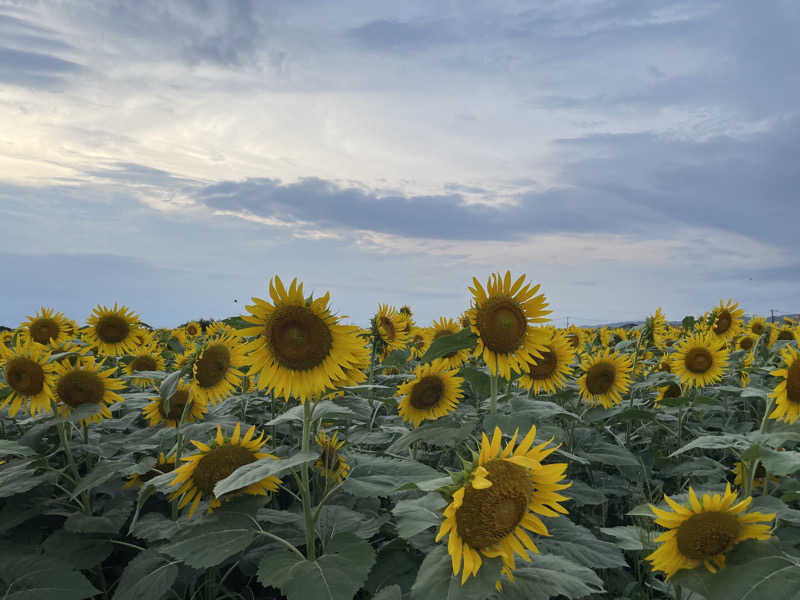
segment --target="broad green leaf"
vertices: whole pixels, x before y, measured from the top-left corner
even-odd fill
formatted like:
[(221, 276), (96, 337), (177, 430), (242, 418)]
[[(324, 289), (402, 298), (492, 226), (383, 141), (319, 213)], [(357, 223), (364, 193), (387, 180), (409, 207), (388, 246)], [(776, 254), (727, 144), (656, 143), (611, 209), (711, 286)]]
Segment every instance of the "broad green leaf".
[(159, 394), (163, 402), (167, 402), (171, 399), (178, 387), (179, 382), (182, 375), (183, 369), (171, 373), (164, 378), (159, 387)]
[(124, 469), (133, 465), (132, 461), (128, 459), (122, 459), (120, 460), (106, 460), (98, 463), (93, 470), (80, 480), (73, 491), (72, 498), (76, 498), (84, 491), (90, 490), (115, 477)]
[(181, 529), (171, 542), (157, 549), (162, 552), (181, 560), (193, 568), (202, 569), (214, 567), (232, 556), (245, 550), (256, 537), (255, 525), (250, 518), (242, 514), (217, 511), (206, 518)]
[(353, 461), (351, 471), (343, 485), (343, 490), (353, 495), (362, 497), (375, 496), (387, 496), (391, 495), (404, 485), (410, 483), (417, 483), (441, 477), (441, 473), (431, 467), (416, 461), (397, 459), (360, 454), (352, 455)]
[(179, 528), (179, 523), (168, 518), (160, 513), (150, 512), (140, 517), (133, 528), (132, 533), (135, 537), (151, 542), (170, 539), (176, 534)]
[(68, 517), (64, 524), (65, 530), (77, 533), (99, 533), (114, 534), (118, 533), (129, 517), (133, 508), (134, 502), (130, 497), (121, 496), (115, 499), (103, 508), (102, 515), (87, 515), (83, 513), (75, 513)]
[(653, 545), (651, 538), (647, 531), (640, 527), (633, 525), (620, 526), (607, 528), (600, 528), (600, 532), (615, 538), (617, 547), (618, 546), (624, 550), (633, 551), (639, 551), (644, 550), (646, 545), (649, 549)]
[(36, 451), (30, 447), (19, 443), (19, 442), (11, 440), (0, 439), (0, 457), (7, 456), (31, 456), (36, 454)]
[[(330, 400), (324, 400), (314, 405), (313, 420), (317, 420), (323, 418), (329, 419), (347, 417), (352, 415), (353, 411), (349, 408), (345, 406), (341, 406)], [(269, 426), (278, 425), (282, 423), (293, 422), (302, 423), (304, 418), (304, 408), (302, 404), (292, 407), (266, 423), (265, 426)]]
[(44, 541), (42, 545), (43, 549), (47, 555), (61, 559), (67, 562), (77, 569), (89, 569), (101, 563), (113, 552), (114, 546), (106, 537), (89, 534), (78, 534), (63, 530), (57, 530)]
[(5, 582), (5, 586), (0, 585), (0, 596), (5, 600), (83, 600), (91, 597), (100, 592), (81, 573), (73, 569), (69, 563), (53, 557), (42, 555), (23, 555), (16, 557), (7, 557), (0, 561), (0, 578)]
[(57, 474), (45, 472), (37, 475), (33, 470), (29, 468), (32, 459), (15, 464), (2, 465), (0, 468), (0, 498), (9, 497), (17, 494), (21, 494), (29, 491), (41, 484), (57, 478)]
[(265, 554), (259, 566), (258, 577), (262, 584), (280, 589), (289, 600), (352, 600), (357, 591), (362, 587), (375, 560), (375, 554), (369, 543), (350, 533), (343, 533), (334, 537), (328, 545), (325, 554), (312, 561), (306, 559), (288, 550), (278, 550)]
[(469, 366), (463, 366), (460, 373), (469, 383), (476, 397), (482, 400), (489, 396), (490, 392), (490, 376), (487, 369), (480, 369)]
[(576, 449), (576, 454), (596, 463), (625, 467), (639, 467), (640, 465), (636, 457), (627, 449), (623, 447), (603, 442), (597, 442), (591, 446), (591, 448), (578, 451)]
[(383, 367), (398, 367), (404, 365), (408, 360), (410, 355), (409, 350), (406, 349), (402, 350), (395, 350), (390, 353), (381, 363)]
[(161, 600), (170, 590), (178, 575), (178, 561), (171, 561), (153, 550), (145, 550), (134, 557), (126, 566), (112, 600), (137, 600), (141, 599), (154, 600)]
[(565, 517), (560, 517), (544, 520), (551, 536), (539, 538), (534, 540), (542, 553), (557, 555), (570, 559), (577, 564), (592, 568), (614, 568), (627, 566), (627, 562), (622, 553), (615, 544), (600, 540), (593, 535), (590, 530), (575, 524)]
[(743, 456), (743, 458), (751, 459), (759, 458), (770, 475), (784, 476), (789, 475), (800, 469), (800, 452), (792, 451), (776, 451), (757, 445), (753, 445)]
[(264, 458), (240, 467), (227, 477), (217, 482), (214, 488), (214, 494), (218, 498), (227, 493), (241, 489), (270, 476), (276, 476), (291, 468), (295, 468), (318, 459), (320, 455), (318, 451), (302, 451), (290, 457), (283, 459)]
[(421, 363), (428, 363), (447, 354), (468, 348), (474, 348), (478, 337), (468, 329), (463, 329), (455, 334), (443, 336), (433, 341), (431, 345), (425, 353), (420, 359)]
[(704, 435), (696, 438), (671, 454), (670, 457), (676, 456), (695, 448), (712, 449), (736, 449), (743, 450), (749, 447), (750, 443), (746, 436), (739, 434), (726, 434), (722, 435)]
[(393, 585), (380, 589), (372, 598), (372, 600), (402, 600), (402, 590), (399, 585)]
[(440, 527), (443, 518), (441, 510), (448, 504), (438, 493), (430, 493), (413, 500), (399, 500), (392, 511), (396, 518), (398, 535), (406, 540), (431, 527)]
[(456, 577), (453, 574), (451, 557), (448, 552), (446, 543), (439, 543), (425, 558), (418, 571), (416, 580), (411, 590), (411, 600), (484, 600), (495, 590), (495, 583), (500, 577), (501, 560), (497, 558), (489, 559), (482, 556), (482, 564), (477, 574), (468, 578), (464, 585), (461, 584), (461, 571)]
[(378, 533), (380, 526), (388, 520), (388, 515), (377, 517), (341, 505), (327, 504), (320, 511), (317, 523), (317, 529), (320, 537), (324, 539), (333, 537), (338, 534), (347, 532), (352, 533), (362, 539), (368, 539)]
[(404, 450), (416, 441), (421, 440), (428, 444), (440, 447), (448, 447), (456, 445), (468, 437), (474, 429), (475, 423), (473, 419), (468, 419), (461, 423), (442, 419), (428, 423), (425, 423), (394, 441), (386, 451), (395, 454)]
[(515, 583), (511, 583), (507, 579), (502, 579), (503, 591), (498, 597), (516, 600), (549, 600), (555, 597), (565, 597), (571, 600), (582, 598), (594, 594), (602, 594), (604, 590), (601, 579), (591, 569), (578, 565), (563, 557), (545, 554), (537, 554), (532, 557), (531, 563), (525, 563), (514, 570)]

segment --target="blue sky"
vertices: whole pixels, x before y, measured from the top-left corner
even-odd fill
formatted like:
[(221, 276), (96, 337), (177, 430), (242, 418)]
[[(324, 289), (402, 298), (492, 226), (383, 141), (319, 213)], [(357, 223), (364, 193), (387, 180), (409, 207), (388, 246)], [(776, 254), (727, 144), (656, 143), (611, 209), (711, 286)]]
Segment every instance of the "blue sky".
[(298, 278), (317, 294), (330, 291), (334, 308), (364, 326), (379, 303), (409, 304), (423, 326), (440, 316), (456, 316), (468, 305), (470, 280), (508, 269), (541, 284), (559, 326), (566, 318), (586, 324), (642, 318), (662, 305), (671, 320), (708, 309), (730, 297), (752, 314), (800, 311), (800, 242), (796, 233), (800, 196), (800, 76), (793, 58), (800, 55), (800, 4), (793, 2), (492, 1), (378, 3), (374, 2), (118, 1), (0, 1), (0, 323), (15, 325), (44, 305), (83, 322), (97, 304), (127, 303), (150, 325), (173, 326), (192, 318), (238, 315), (251, 296), (265, 297), (269, 277)]

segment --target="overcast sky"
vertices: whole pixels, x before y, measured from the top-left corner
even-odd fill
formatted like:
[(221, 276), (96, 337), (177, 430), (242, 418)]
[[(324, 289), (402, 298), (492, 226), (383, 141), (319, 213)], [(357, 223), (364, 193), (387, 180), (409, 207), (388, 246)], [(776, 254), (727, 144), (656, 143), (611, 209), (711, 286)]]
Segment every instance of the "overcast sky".
[(754, 314), (800, 311), (800, 69), (800, 2), (778, 1), (414, 1), (89, 1), (0, 1), (0, 324), (15, 325), (44, 305), (83, 322), (97, 304), (125, 303), (153, 326), (174, 326), (193, 318), (238, 315), (252, 296), (265, 298), (270, 276), (302, 279), (308, 291), (330, 291), (334, 310), (365, 326), (379, 303), (410, 304), (422, 326), (441, 316), (456, 316), (469, 305), (471, 277), (485, 281), (492, 271), (524, 273), (546, 294), (558, 325), (640, 319), (662, 305), (670, 320), (701, 312), (731, 297)]

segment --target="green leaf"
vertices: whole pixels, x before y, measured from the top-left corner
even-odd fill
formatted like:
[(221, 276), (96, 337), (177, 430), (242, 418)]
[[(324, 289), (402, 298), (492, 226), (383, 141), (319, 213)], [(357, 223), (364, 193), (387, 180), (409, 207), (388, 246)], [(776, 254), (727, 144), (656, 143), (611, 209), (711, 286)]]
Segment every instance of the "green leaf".
[(430, 493), (413, 500), (399, 500), (392, 511), (396, 518), (398, 535), (405, 539), (412, 537), (433, 526), (437, 527), (441, 525), (442, 519), (441, 511), (448, 503), (437, 493)]
[(768, 473), (772, 475), (785, 476), (793, 473), (800, 469), (800, 452), (792, 451), (775, 451), (758, 445), (754, 445), (742, 456), (748, 459), (760, 458), (760, 459)]
[(133, 535), (138, 538), (143, 539), (149, 542), (153, 542), (172, 538), (177, 532), (179, 528), (178, 522), (174, 521), (159, 513), (151, 512), (139, 518), (132, 531)]
[(381, 590), (372, 597), (372, 600), (402, 600), (402, 590), (400, 586), (395, 584), (381, 589)]
[[(317, 420), (323, 418), (331, 419), (351, 416), (353, 412), (349, 407), (341, 406), (330, 400), (324, 400), (315, 405), (313, 413), (313, 420)], [(289, 409), (265, 424), (267, 427), (289, 422), (295, 422), (302, 423), (304, 418), (304, 409), (302, 403)]]
[(443, 475), (438, 471), (426, 465), (415, 461), (373, 456), (361, 454), (354, 455), (351, 472), (343, 484), (343, 490), (353, 495), (362, 497), (375, 496), (388, 496), (394, 493), (405, 484), (412, 483), (414, 484), (425, 481), (439, 478)]
[(503, 579), (503, 591), (500, 597), (515, 600), (549, 600), (554, 597), (565, 597), (572, 600), (604, 592), (602, 581), (591, 569), (577, 565), (568, 559), (559, 556), (543, 554), (535, 554), (530, 562), (514, 570), (515, 583)]
[(278, 588), (290, 600), (352, 600), (357, 591), (362, 587), (375, 560), (375, 554), (370, 544), (350, 533), (343, 533), (334, 537), (328, 545), (326, 553), (315, 560), (311, 561), (289, 551), (279, 550), (264, 554), (258, 570), (258, 577), (263, 585)]
[(627, 449), (623, 447), (603, 442), (597, 442), (589, 449), (576, 451), (577, 454), (593, 462), (615, 466), (636, 467), (640, 466), (638, 459)]
[(463, 329), (455, 334), (443, 336), (433, 341), (431, 345), (426, 352), (420, 359), (421, 363), (428, 363), (446, 354), (458, 351), (467, 348), (474, 349), (478, 337), (468, 329)]
[(172, 542), (159, 547), (160, 551), (181, 560), (191, 567), (198, 569), (206, 569), (216, 566), (228, 558), (246, 549), (256, 537), (256, 531), (250, 518), (242, 514), (217, 511), (203, 520), (184, 528), (174, 537)]
[(133, 558), (126, 566), (112, 600), (137, 600), (141, 599), (154, 600), (160, 600), (168, 593), (178, 576), (178, 570), (177, 561), (170, 561), (153, 550), (145, 550)]
[(37, 486), (45, 482), (55, 478), (58, 474), (48, 473), (44, 473), (37, 475), (29, 467), (31, 460), (26, 460), (17, 464), (13, 464), (3, 465), (0, 469), (0, 498), (9, 497), (18, 494), (28, 492)]
[(80, 513), (71, 514), (64, 523), (64, 529), (76, 533), (103, 533), (114, 534), (118, 533), (128, 519), (133, 508), (134, 501), (127, 497), (118, 497), (105, 507), (102, 514), (97, 516)]
[(390, 353), (381, 363), (383, 367), (399, 367), (405, 364), (409, 360), (410, 352), (406, 349), (402, 350), (395, 350)]
[(446, 544), (437, 544), (435, 548), (427, 555), (419, 569), (416, 580), (411, 590), (411, 600), (483, 600), (493, 593), (495, 587), (495, 583), (500, 577), (501, 560), (499, 558), (489, 559), (482, 557), (482, 564), (477, 574), (468, 578), (464, 585), (461, 584), (461, 573), (457, 576), (453, 575), (451, 557), (448, 552)]
[(27, 446), (15, 441), (2, 439), (0, 442), (0, 457), (9, 455), (16, 456), (31, 456), (36, 454), (35, 450)]
[(402, 451), (418, 440), (439, 447), (453, 447), (468, 437), (475, 426), (475, 421), (467, 418), (461, 423), (445, 420), (440, 420), (426, 423), (395, 440), (388, 448), (386, 452), (397, 453)]
[(649, 549), (653, 544), (651, 537), (647, 531), (640, 527), (633, 525), (627, 526), (620, 526), (608, 528), (600, 528), (601, 532), (616, 539), (616, 545), (624, 550), (633, 551), (639, 551), (644, 550), (646, 544)]
[(129, 459), (112, 461), (108, 460), (97, 464), (94, 469), (79, 481), (72, 493), (72, 499), (77, 497), (83, 492), (92, 489), (113, 478), (119, 474), (119, 472), (133, 464)]
[(317, 522), (317, 526), (320, 538), (331, 538), (337, 534), (347, 532), (352, 533), (362, 539), (368, 539), (378, 533), (381, 525), (388, 520), (388, 515), (383, 515), (379, 517), (371, 516), (345, 506), (333, 504), (326, 504), (320, 511)]
[(100, 592), (79, 572), (74, 570), (70, 564), (62, 560), (48, 556), (28, 554), (16, 557), (6, 556), (0, 563), (0, 578), (5, 582), (6, 586), (1, 596), (4, 600), (83, 600), (91, 597)]
[(164, 378), (159, 387), (159, 394), (163, 402), (168, 402), (172, 397), (177, 389), (183, 370), (181, 369), (170, 374)]
[(114, 549), (114, 545), (104, 537), (99, 537), (94, 535), (78, 534), (63, 530), (57, 530), (45, 540), (42, 546), (47, 555), (62, 559), (77, 569), (89, 569), (99, 564), (109, 556)]
[(214, 494), (218, 498), (227, 493), (241, 489), (268, 477), (277, 475), (291, 468), (299, 467), (303, 464), (317, 460), (320, 452), (301, 451), (291, 457), (283, 459), (264, 458), (242, 466), (237, 469), (227, 477), (217, 482), (214, 488)]
[(695, 448), (712, 449), (738, 449), (743, 450), (747, 448), (751, 445), (746, 436), (739, 434), (726, 434), (724, 435), (708, 435), (700, 436), (696, 438), (671, 454), (670, 457), (676, 456)]
[(575, 524), (565, 517), (546, 519), (545, 524), (552, 536), (535, 540), (536, 544), (543, 553), (558, 555), (569, 559), (580, 565), (592, 568), (609, 568), (624, 567), (628, 564), (623, 555), (616, 545), (596, 538), (587, 528)]
[(469, 382), (476, 397), (482, 400), (490, 395), (490, 376), (487, 369), (480, 369), (469, 366), (464, 366), (461, 370), (461, 375)]
[(752, 397), (761, 398), (766, 400), (768, 398), (769, 390), (768, 390), (751, 385), (741, 391), (741, 397), (745, 398)]

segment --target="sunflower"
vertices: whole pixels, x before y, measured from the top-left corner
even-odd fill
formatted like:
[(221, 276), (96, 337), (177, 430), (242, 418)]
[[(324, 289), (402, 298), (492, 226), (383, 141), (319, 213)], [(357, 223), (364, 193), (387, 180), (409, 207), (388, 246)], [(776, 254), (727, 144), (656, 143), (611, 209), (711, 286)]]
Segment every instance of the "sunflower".
[(174, 341), (176, 342), (185, 350), (192, 345), (189, 340), (189, 339), (183, 328), (178, 328), (170, 331), (170, 333), (167, 341), (168, 343)]
[(661, 401), (665, 399), (681, 397), (683, 393), (680, 384), (671, 381), (669, 384), (658, 388), (658, 394), (655, 400), (655, 405), (659, 406)]
[(350, 471), (350, 467), (341, 456), (338, 451), (345, 444), (344, 440), (338, 441), (337, 438), (338, 434), (334, 433), (330, 438), (324, 431), (320, 431), (315, 438), (316, 443), (320, 446), (322, 450), (320, 456), (314, 465), (321, 470), (324, 476), (335, 480), (340, 483), (346, 478)]
[(583, 374), (578, 380), (579, 391), (581, 396), (589, 406), (595, 406), (599, 404), (608, 409), (621, 403), (621, 395), (627, 392), (631, 382), (632, 356), (620, 355), (607, 349), (602, 353), (586, 356), (580, 364)]
[[(743, 463), (737, 461), (733, 467), (734, 477), (734, 485), (739, 486), (744, 485), (744, 477), (745, 469)], [(766, 475), (767, 477), (767, 472), (762, 462), (759, 462), (757, 466), (753, 480), (753, 486), (763, 486)], [(774, 482), (779, 480), (774, 476), (770, 476), (770, 480)]]
[(409, 345), (411, 359), (419, 359), (424, 355), (428, 348), (427, 343), (429, 336), (425, 328), (415, 327), (411, 329), (411, 335)]
[(477, 278), (473, 278), (474, 288), (469, 288), (473, 295), (473, 306), (470, 310), (471, 330), (479, 336), (474, 353), (476, 357), (482, 356), (493, 376), (499, 374), (506, 379), (510, 379), (512, 371), (524, 372), (531, 357), (540, 358), (542, 332), (534, 324), (549, 321), (546, 315), (552, 311), (546, 310), (547, 304), (544, 294), (536, 295), (539, 285), (530, 288), (530, 284), (523, 285), (525, 278), (524, 273), (512, 285), (510, 270), (503, 276), (499, 273), (493, 273), (484, 290)]
[(725, 566), (726, 556), (739, 542), (750, 539), (765, 540), (770, 538), (770, 523), (776, 515), (745, 511), (752, 501), (751, 496), (735, 504), (738, 494), (732, 492), (728, 483), (724, 495), (704, 495), (701, 503), (691, 486), (689, 490), (690, 507), (685, 507), (665, 495), (665, 500), (674, 512), (663, 510), (651, 505), (651, 510), (658, 517), (655, 522), (669, 529), (654, 540), (662, 544), (646, 558), (652, 563), (653, 569), (664, 572), (668, 580), (680, 569), (694, 569), (702, 564), (712, 573)]
[[(241, 466), (266, 458), (277, 459), (275, 455), (259, 452), (270, 438), (262, 433), (254, 439), (255, 425), (251, 426), (244, 437), (240, 436), (241, 424), (237, 423), (231, 438), (224, 437), (218, 424), (215, 440), (208, 444), (192, 440), (192, 444), (201, 452), (182, 458), (186, 463), (174, 470), (175, 478), (171, 481), (170, 486), (183, 485), (169, 497), (172, 501), (181, 498), (177, 508), (182, 508), (191, 502), (189, 516), (190, 520), (203, 497), (212, 497), (209, 512), (221, 505), (220, 499), (214, 496), (214, 488), (217, 483), (230, 475)], [(268, 491), (276, 492), (281, 480), (274, 476), (269, 476), (232, 493), (242, 492), (251, 495), (266, 495)]]
[[(565, 331), (565, 337), (575, 351), (581, 352), (583, 348), (587, 341), (587, 337), (585, 331), (581, 328), (571, 324)], [(623, 331), (624, 339), (628, 339), (628, 332)]]
[(738, 334), (743, 322), (742, 318), (744, 314), (743, 310), (739, 308), (738, 303), (734, 303), (729, 299), (724, 305), (721, 300), (719, 307), (716, 307), (712, 312), (714, 319), (711, 328), (713, 335), (717, 338), (727, 340), (731, 340)]
[(652, 332), (652, 337), (654, 345), (660, 348), (663, 348), (666, 340), (667, 330), (667, 323), (662, 309), (660, 306), (649, 320)]
[(532, 387), (535, 394), (553, 394), (567, 385), (567, 378), (571, 373), (571, 364), (575, 356), (575, 351), (562, 332), (550, 327), (550, 332), (547, 338), (543, 338), (543, 350), (541, 350), (541, 358), (530, 361), (526, 372), (519, 380), (520, 386), (530, 391)]
[(113, 309), (98, 305), (93, 311), (87, 321), (89, 327), (84, 334), (86, 341), (91, 345), (97, 348), (97, 353), (109, 356), (119, 356), (135, 351), (136, 347), (136, 341), (134, 335), (137, 331), (138, 316), (125, 306), (118, 307), (116, 302)]
[(177, 388), (169, 401), (169, 409), (167, 410), (164, 402), (160, 396), (151, 398), (151, 402), (142, 409), (143, 416), (147, 419), (150, 426), (154, 427), (163, 422), (170, 427), (178, 427), (181, 418), (188, 402), (189, 408), (183, 423), (190, 423), (203, 419), (208, 409), (206, 403), (195, 399), (191, 394), (191, 387), (179, 379)]
[(785, 325), (773, 325), (771, 328), (768, 342), (768, 346), (771, 347), (778, 341), (790, 341), (798, 342), (798, 334), (796, 326), (784, 324)]
[[(0, 345), (0, 362), (6, 385), (11, 389), (11, 393), (0, 403), (0, 410), (9, 407), (8, 415), (14, 417), (22, 407), (27, 414), (34, 415), (52, 410), (53, 391), (52, 393), (53, 377), (52, 365), (48, 363), (49, 349), (33, 341), (17, 338), (16, 345), (10, 349)], [(0, 381), (0, 387), (4, 387)]]
[(405, 348), (409, 341), (410, 335), (410, 327), (406, 316), (400, 313), (390, 306), (385, 304), (379, 304), (378, 311), (374, 317), (374, 327), (381, 342), (383, 348), (381, 353), (384, 357), (395, 350), (401, 350)]
[(725, 339), (713, 337), (707, 334), (699, 333), (684, 339), (679, 345), (673, 355), (673, 372), (680, 378), (683, 385), (690, 387), (703, 387), (718, 382), (722, 377), (727, 366), (729, 353), (725, 347)]
[(412, 424), (415, 428), (419, 426), (423, 420), (435, 420), (449, 413), (453, 412), (463, 394), (461, 387), (463, 383), (463, 378), (456, 376), (456, 370), (448, 370), (447, 361), (438, 357), (431, 363), (424, 365), (417, 365), (414, 379), (398, 386), (397, 394), (403, 396), (398, 406), (398, 412), (404, 421)]
[(226, 334), (232, 336), (238, 336), (238, 330), (235, 328), (225, 323), (220, 321), (215, 322), (210, 324), (206, 329), (206, 335), (209, 337)]
[[(134, 359), (126, 365), (125, 370), (126, 374), (133, 376), (138, 371), (165, 371), (165, 362), (160, 353), (149, 348), (141, 348), (134, 356)], [(131, 384), (135, 386), (146, 387), (148, 384), (156, 382), (153, 378), (138, 377), (131, 380)]]
[(195, 321), (191, 321), (183, 327), (183, 331), (187, 338), (191, 339), (200, 336), (203, 332), (202, 327), (199, 323)]
[(114, 391), (124, 389), (125, 385), (122, 381), (111, 377), (116, 368), (101, 371), (93, 356), (81, 357), (73, 366), (69, 361), (62, 361), (54, 364), (55, 380), (53, 386), (59, 412), (63, 417), (68, 416), (74, 409), (86, 404), (95, 405), (100, 408), (99, 412), (91, 416), (81, 420), (81, 424), (97, 423), (112, 416), (109, 406), (115, 402), (120, 402), (124, 399)]
[(555, 517), (568, 512), (560, 503), (569, 500), (559, 492), (572, 484), (563, 482), (567, 466), (564, 462), (543, 466), (542, 461), (557, 448), (547, 448), (548, 441), (532, 448), (537, 428), (533, 426), (515, 449), (518, 430), (501, 452), (502, 432), (496, 427), (491, 441), (483, 433), (480, 451), (464, 485), (453, 494), (452, 501), (444, 510), (444, 519), (435, 539), (438, 543), (449, 532), (448, 551), (451, 557), (454, 576), (462, 571), (461, 582), (463, 586), (470, 575), (476, 575), (482, 564), (481, 554), (487, 558), (502, 557), (505, 573), (510, 573), (514, 566), (514, 553), (530, 562), (527, 550), (538, 553), (538, 549), (526, 530), (547, 536), (549, 532), (538, 515)]
[(760, 316), (750, 318), (745, 329), (752, 334), (758, 337), (766, 331), (767, 326), (767, 322), (765, 318)]
[(133, 336), (136, 347), (138, 352), (147, 349), (147, 350), (156, 348), (158, 344), (154, 333), (142, 327), (139, 327), (134, 331)]
[(242, 336), (257, 336), (244, 346), (248, 353), (245, 364), (251, 365), (249, 373), (254, 376), (258, 373), (258, 389), (270, 388), (277, 397), (296, 397), (303, 402), (333, 386), (333, 382), (345, 375), (344, 369), (358, 363), (359, 348), (363, 348), (363, 342), (357, 334), (359, 327), (340, 324), (337, 316), (333, 315), (328, 307), (329, 292), (307, 304), (303, 295), (302, 283), (293, 280), (287, 291), (277, 275), (269, 288), (272, 304), (253, 297), (255, 304), (247, 307), (251, 315), (243, 315), (243, 319), (255, 326), (239, 330)]
[(156, 477), (173, 471), (175, 467), (175, 456), (171, 455), (167, 458), (162, 451), (157, 461), (148, 472), (141, 474), (134, 473), (127, 478), (128, 480), (122, 487), (126, 489), (134, 487), (141, 487), (147, 482)]
[(755, 345), (757, 341), (758, 337), (751, 334), (744, 334), (737, 338), (734, 346), (736, 350), (751, 351)]
[(773, 419), (780, 420), (790, 423), (794, 423), (800, 415), (800, 355), (795, 348), (786, 345), (781, 352), (781, 356), (786, 366), (784, 368), (771, 371), (771, 375), (784, 378), (775, 387), (769, 395), (776, 399), (776, 407), (769, 417)]
[(59, 344), (64, 342), (71, 336), (70, 326), (65, 316), (61, 312), (56, 312), (52, 309), (41, 307), (40, 311), (32, 316), (28, 316), (26, 321), (19, 326), (25, 336), (35, 342), (47, 346)]
[(369, 366), (371, 355), (371, 349), (363, 345), (353, 348), (352, 362), (347, 366), (342, 367), (342, 377), (335, 377), (331, 382), (331, 390), (327, 396), (330, 397), (344, 396), (344, 391), (338, 388), (358, 385), (367, 380), (367, 376), (366, 371)]
[(672, 373), (672, 366), (671, 357), (665, 354), (660, 358), (655, 370), (659, 372), (667, 372)]
[(738, 371), (740, 378), (740, 383), (743, 388), (748, 386), (750, 382), (750, 372), (755, 358), (753, 353), (748, 353), (742, 361), (741, 365)]
[[(426, 328), (426, 342), (424, 346), (429, 348), (431, 344), (439, 338), (458, 333), (462, 329), (458, 323), (454, 320), (446, 317), (442, 317), (438, 320), (434, 321), (432, 327)], [(469, 359), (471, 352), (469, 348), (465, 348), (454, 352), (449, 352), (442, 356), (447, 364), (448, 368), (458, 368)]]
[(214, 405), (230, 395), (234, 390), (240, 386), (243, 373), (239, 369), (244, 365), (245, 357), (245, 352), (238, 338), (223, 336), (209, 341), (193, 363), (192, 396), (205, 404), (210, 404)]

